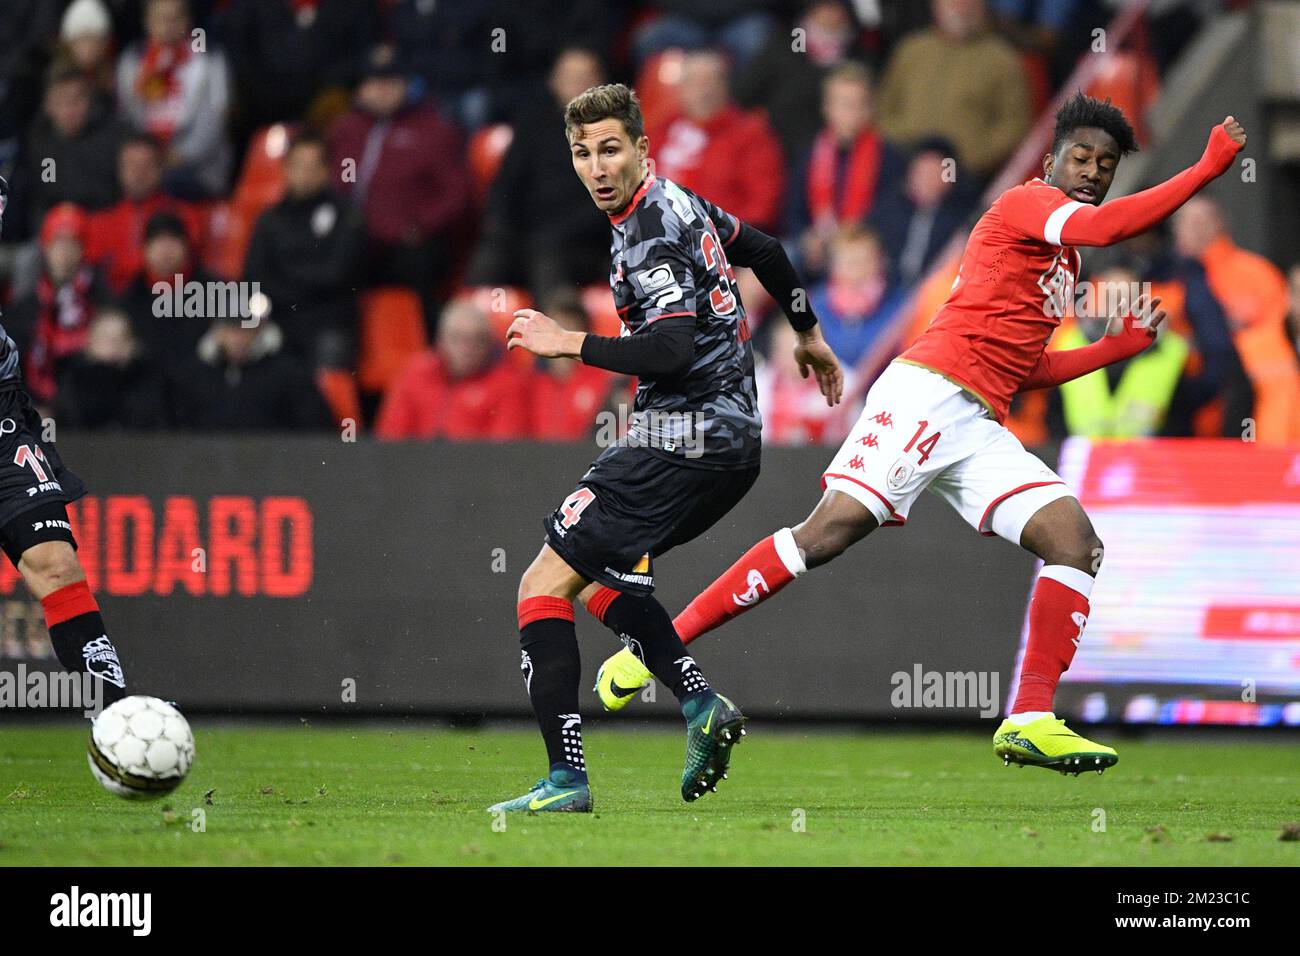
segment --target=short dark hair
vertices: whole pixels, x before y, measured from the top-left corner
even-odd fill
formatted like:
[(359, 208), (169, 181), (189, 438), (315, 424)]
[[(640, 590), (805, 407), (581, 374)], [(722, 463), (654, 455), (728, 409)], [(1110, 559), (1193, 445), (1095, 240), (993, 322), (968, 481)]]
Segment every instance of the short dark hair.
[(569, 102), (565, 110), (565, 131), (571, 144), (580, 133), (583, 127), (591, 123), (610, 118), (620, 120), (634, 143), (644, 135), (644, 123), (639, 100), (634, 90), (624, 84), (616, 83), (590, 88)]
[(1136, 152), (1138, 148), (1135, 132), (1121, 110), (1107, 98), (1104, 102), (1077, 91), (1057, 112), (1051, 148), (1054, 156), (1062, 144), (1075, 129), (1086, 127), (1101, 129), (1114, 138), (1120, 150), (1121, 156)]
[(147, 220), (144, 231), (144, 238), (146, 242), (163, 235), (172, 236), (180, 239), (188, 244), (191, 239), (182, 219), (174, 212), (164, 209), (156, 212)]

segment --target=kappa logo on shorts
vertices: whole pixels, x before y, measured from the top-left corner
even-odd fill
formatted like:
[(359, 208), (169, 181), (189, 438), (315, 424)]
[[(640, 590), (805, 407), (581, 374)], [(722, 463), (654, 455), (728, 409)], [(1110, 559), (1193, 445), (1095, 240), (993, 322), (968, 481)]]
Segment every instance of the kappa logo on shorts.
[(914, 469), (913, 464), (901, 457), (894, 462), (889, 472), (887, 479), (888, 487), (895, 492), (902, 489), (913, 473)]

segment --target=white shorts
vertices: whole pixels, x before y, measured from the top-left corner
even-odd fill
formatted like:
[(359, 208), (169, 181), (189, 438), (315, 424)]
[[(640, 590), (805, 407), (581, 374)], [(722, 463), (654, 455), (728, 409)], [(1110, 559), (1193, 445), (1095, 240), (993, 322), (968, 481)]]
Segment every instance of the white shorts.
[(928, 369), (895, 360), (885, 370), (870, 388), (863, 412), (822, 478), (823, 489), (845, 492), (870, 510), (882, 526), (905, 524), (912, 503), (926, 487), (953, 506), (972, 527), (986, 535), (998, 535), (1018, 544), (1024, 525), (1044, 504), (1073, 494), (1058, 475), (1024, 447), (1010, 431), (991, 417), (986, 407), (958, 385)]

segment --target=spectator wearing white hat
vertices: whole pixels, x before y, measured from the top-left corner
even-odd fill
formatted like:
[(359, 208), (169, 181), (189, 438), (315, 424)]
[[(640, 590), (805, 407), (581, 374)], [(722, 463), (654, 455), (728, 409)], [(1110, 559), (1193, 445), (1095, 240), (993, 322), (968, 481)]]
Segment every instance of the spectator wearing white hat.
[(115, 101), (115, 80), (113, 60), (113, 23), (103, 0), (73, 0), (64, 13), (60, 27), (58, 59), (69, 64), (85, 77), (92, 90), (95, 109), (111, 110)]

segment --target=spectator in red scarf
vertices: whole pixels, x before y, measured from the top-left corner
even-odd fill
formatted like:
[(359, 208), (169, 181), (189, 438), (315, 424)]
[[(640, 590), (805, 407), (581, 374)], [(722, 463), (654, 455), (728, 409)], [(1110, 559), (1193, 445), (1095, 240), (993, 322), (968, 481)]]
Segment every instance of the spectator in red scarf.
[(774, 230), (779, 219), (785, 174), (780, 145), (762, 115), (745, 113), (731, 101), (728, 86), (728, 64), (723, 54), (713, 51), (700, 51), (684, 57), (680, 90), (681, 113), (659, 128), (647, 130), (655, 172), (703, 196), (744, 221), (762, 229)]
[(174, 213), (181, 219), (189, 233), (191, 243), (197, 245), (200, 231), (199, 215), (192, 205), (164, 194), (161, 189), (163, 163), (161, 150), (156, 141), (144, 134), (134, 134), (119, 149), (117, 161), (118, 181), (122, 199), (109, 209), (92, 215), (89, 222), (87, 258), (99, 268), (112, 292), (119, 296), (142, 266), (145, 225), (155, 213), (164, 210)]
[(38, 406), (48, 407), (56, 397), (58, 372), (62, 364), (85, 346), (91, 319), (105, 295), (94, 271), (83, 256), (87, 223), (85, 213), (73, 204), (65, 203), (52, 208), (42, 224), (40, 239), (42, 262), (40, 275), (33, 293), (16, 303), (6, 318), (6, 327), (23, 357), (23, 375), (26, 388)]
[(227, 65), (222, 52), (206, 47), (205, 35), (192, 36), (189, 9), (185, 0), (146, 0), (144, 20), (146, 38), (126, 50), (119, 59), (117, 75), (118, 102), (123, 113), (140, 130), (154, 137), (165, 149), (166, 191), (184, 198), (199, 199), (223, 194), (227, 188), (233, 153), (227, 137), (226, 124), (230, 93)]
[(528, 375), (515, 362), (505, 359), (500, 346), (492, 337), (488, 315), (473, 303), (464, 300), (450, 302), (440, 319), (435, 347), (412, 359), (381, 405), (375, 428), (376, 435), (382, 439), (437, 438), (454, 440), (521, 439), (529, 436), (532, 414), (529, 409)]
[(93, 92), (94, 106), (97, 111), (111, 111), (115, 101), (115, 88), (112, 21), (103, 0), (74, 0), (65, 11), (60, 28), (60, 47), (56, 59), (70, 64), (83, 75)]
[[(530, 386), (532, 419), (531, 437), (547, 441), (579, 441), (591, 435), (596, 428), (596, 416), (607, 404), (615, 377), (609, 371), (568, 358), (538, 359), (537, 371)], [(590, 319), (577, 297), (568, 293), (559, 294), (547, 303), (544, 312), (568, 331), (590, 332)]]
[(454, 240), (470, 207), (470, 180), (459, 132), (428, 104), (412, 100), (406, 68), (391, 48), (381, 47), (372, 52), (365, 77), (357, 88), (355, 108), (337, 120), (329, 135), (334, 170), (344, 169), (342, 188), (365, 220), (368, 237), (367, 280), (372, 285), (402, 285), (415, 289), (424, 303), (426, 316), (437, 316), (437, 298), (451, 266)]
[(850, 225), (841, 228), (831, 240), (829, 273), (825, 282), (813, 289), (810, 299), (825, 339), (846, 366), (855, 366), (860, 374), (866, 374), (860, 365), (887, 330), (906, 300), (906, 290), (891, 283), (887, 256), (876, 233), (867, 227)]
[(792, 185), (788, 206), (787, 234), (798, 237), (801, 264), (807, 272), (818, 276), (826, 270), (828, 241), (844, 225), (861, 224), (872, 211), (878, 197), (903, 177), (904, 163), (901, 153), (888, 143), (875, 125), (872, 83), (866, 67), (850, 61), (832, 70), (823, 82), (822, 113), (825, 122)]
[(822, 126), (819, 104), (822, 98), (824, 78), (843, 62), (864, 60), (871, 56), (852, 5), (844, 0), (810, 0), (794, 26), (802, 32), (803, 43), (792, 42), (792, 32), (777, 29), (771, 33), (759, 54), (737, 78), (734, 87), (736, 98), (743, 107), (764, 109), (775, 134), (781, 141), (788, 169), (795, 170), (800, 166)]

